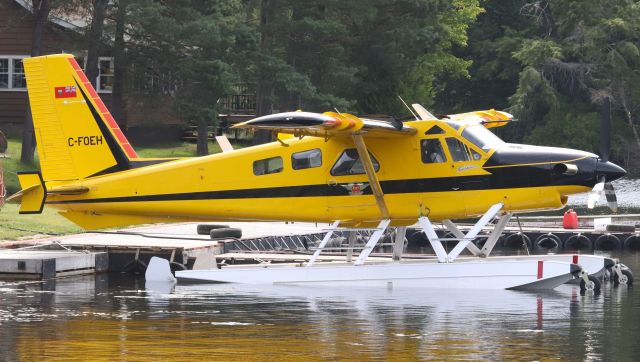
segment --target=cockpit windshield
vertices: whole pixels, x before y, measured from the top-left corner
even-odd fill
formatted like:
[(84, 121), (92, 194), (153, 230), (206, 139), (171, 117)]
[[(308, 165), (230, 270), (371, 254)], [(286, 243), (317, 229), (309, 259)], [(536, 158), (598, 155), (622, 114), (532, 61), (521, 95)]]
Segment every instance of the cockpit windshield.
[(501, 139), (482, 125), (480, 124), (473, 124), (475, 125), (470, 125), (463, 130), (462, 136), (483, 150), (488, 150), (496, 147), (505, 143)]

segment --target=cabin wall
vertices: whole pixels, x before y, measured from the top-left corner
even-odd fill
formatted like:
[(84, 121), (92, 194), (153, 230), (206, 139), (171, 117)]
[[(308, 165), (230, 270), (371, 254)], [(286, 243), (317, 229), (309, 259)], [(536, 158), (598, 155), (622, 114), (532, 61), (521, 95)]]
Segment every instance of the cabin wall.
[[(32, 14), (14, 1), (0, 1), (0, 58), (8, 56), (29, 56), (31, 52), (34, 18)], [(28, 100), (26, 89), (0, 89), (0, 129), (8, 129), (20, 125), (24, 122)], [(44, 29), (42, 54), (50, 54), (74, 50), (72, 44), (77, 35), (50, 22)]]
[[(133, 96), (125, 94), (126, 116), (122, 119), (117, 120), (123, 130), (135, 140), (148, 141), (149, 136), (156, 140), (178, 140), (182, 132), (182, 120), (174, 113), (172, 97), (164, 96), (160, 100), (143, 102), (135, 100)], [(33, 31), (35, 19), (31, 13), (16, 2), (4, 0), (0, 2), (0, 57), (18, 56), (23, 57), (30, 56), (31, 52)], [(12, 136), (19, 135), (27, 113), (28, 97), (26, 89), (0, 89), (0, 129)], [(75, 31), (63, 28), (56, 24), (49, 22), (45, 27), (43, 39), (42, 55), (65, 52), (77, 55), (83, 53), (81, 34)], [(112, 99), (110, 92), (98, 92), (107, 107), (111, 109)]]

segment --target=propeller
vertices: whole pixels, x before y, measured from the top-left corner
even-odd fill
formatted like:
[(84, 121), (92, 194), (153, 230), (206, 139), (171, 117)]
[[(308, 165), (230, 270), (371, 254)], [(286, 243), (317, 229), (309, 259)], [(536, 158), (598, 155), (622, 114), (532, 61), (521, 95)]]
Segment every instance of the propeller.
[(593, 209), (596, 202), (604, 195), (607, 201), (608, 206), (613, 212), (617, 212), (617, 199), (613, 185), (609, 182), (606, 181), (606, 176), (602, 175), (598, 176), (598, 171), (605, 172), (610, 165), (609, 161), (611, 124), (610, 109), (611, 109), (609, 96), (603, 99), (603, 106), (601, 115), (600, 130), (600, 158), (596, 167), (596, 177), (598, 178), (598, 182), (589, 194), (587, 205), (589, 209)]

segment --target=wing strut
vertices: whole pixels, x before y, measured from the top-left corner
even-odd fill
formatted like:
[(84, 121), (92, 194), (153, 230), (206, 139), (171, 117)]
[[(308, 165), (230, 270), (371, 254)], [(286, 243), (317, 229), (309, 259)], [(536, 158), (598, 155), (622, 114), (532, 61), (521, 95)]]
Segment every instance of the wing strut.
[(376, 201), (381, 213), (382, 219), (389, 219), (389, 213), (384, 199), (384, 195), (382, 189), (376, 176), (374, 167), (369, 154), (365, 143), (361, 134), (353, 134), (352, 136), (358, 153), (364, 167), (366, 173)]

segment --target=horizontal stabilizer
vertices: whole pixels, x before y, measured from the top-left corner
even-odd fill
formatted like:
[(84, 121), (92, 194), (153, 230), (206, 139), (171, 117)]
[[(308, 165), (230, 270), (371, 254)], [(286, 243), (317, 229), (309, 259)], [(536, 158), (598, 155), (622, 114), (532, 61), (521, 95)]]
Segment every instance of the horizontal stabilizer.
[(476, 111), (458, 114), (448, 115), (448, 118), (455, 121), (473, 121), (478, 122), (482, 124), (487, 128), (501, 127), (513, 121), (514, 121), (513, 116), (507, 112), (499, 111), (493, 109), (488, 110)]
[(40, 172), (22, 172), (18, 174), (19, 183), (22, 189), (19, 193), (10, 198), (14, 198), (21, 197), (21, 205), (19, 211), (20, 214), (38, 214), (42, 212), (46, 198), (47, 192), (42, 176)]
[(421, 120), (437, 120), (439, 119), (427, 110), (421, 105), (417, 103), (412, 104), (412, 106), (417, 113)]

